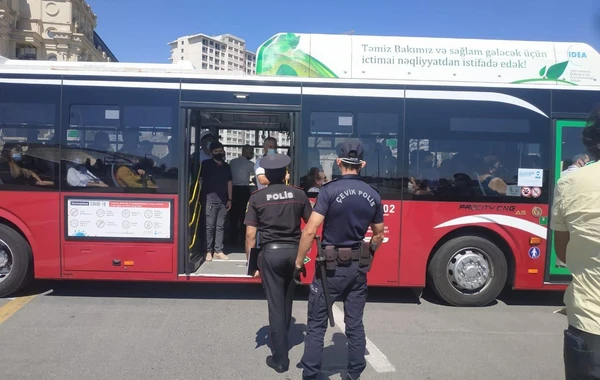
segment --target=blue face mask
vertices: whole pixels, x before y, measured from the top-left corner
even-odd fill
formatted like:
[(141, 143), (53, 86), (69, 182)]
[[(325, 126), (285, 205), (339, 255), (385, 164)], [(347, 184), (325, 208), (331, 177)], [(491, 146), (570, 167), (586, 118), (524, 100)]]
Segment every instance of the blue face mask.
[(12, 155), (12, 159), (16, 162), (20, 162), (22, 159), (22, 154), (20, 153), (13, 153)]
[(276, 153), (275, 150), (276, 149), (268, 149), (268, 153), (266, 154), (270, 155), (274, 155)]

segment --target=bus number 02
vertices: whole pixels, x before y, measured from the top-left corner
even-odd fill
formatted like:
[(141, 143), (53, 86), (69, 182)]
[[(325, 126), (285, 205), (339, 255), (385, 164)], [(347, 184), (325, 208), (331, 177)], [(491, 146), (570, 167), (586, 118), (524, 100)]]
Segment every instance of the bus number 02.
[(388, 214), (396, 212), (395, 211), (395, 205), (391, 204), (383, 204), (383, 210), (384, 214)]

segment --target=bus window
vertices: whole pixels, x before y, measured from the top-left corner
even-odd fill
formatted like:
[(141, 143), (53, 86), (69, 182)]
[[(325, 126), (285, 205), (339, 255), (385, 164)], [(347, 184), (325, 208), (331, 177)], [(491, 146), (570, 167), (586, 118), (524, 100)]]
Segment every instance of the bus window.
[(56, 189), (58, 166), (59, 149), (54, 140), (56, 115), (56, 104), (16, 103), (0, 103), (0, 190), (19, 190)]
[(131, 190), (142, 192), (177, 193), (178, 169), (177, 142), (175, 109), (171, 107), (151, 106), (76, 105), (70, 107), (71, 118), (66, 138), (66, 147), (71, 153), (62, 155), (66, 173), (75, 168), (81, 171), (80, 178), (86, 177), (86, 181), (74, 181), (68, 174), (63, 180), (63, 185), (73, 191), (89, 187), (106, 187), (104, 191), (119, 192)]
[[(397, 105), (386, 107), (387, 101), (363, 99), (359, 102), (353, 99), (345, 99), (338, 104), (327, 105), (343, 111), (337, 112), (314, 112), (310, 114), (308, 128), (304, 128), (308, 133), (308, 146), (303, 148), (306, 153), (303, 157), (301, 164), (301, 182), (307, 192), (311, 186), (309, 178), (317, 176), (329, 180), (337, 178), (341, 175), (336, 162), (339, 152), (339, 148), (346, 140), (361, 140), (364, 150), (364, 158), (367, 164), (361, 172), (363, 179), (376, 189), (387, 199), (400, 199), (402, 179), (398, 177), (399, 149), (398, 139), (400, 135), (402, 120), (401, 114), (394, 112), (360, 112), (382, 109), (395, 109)], [(373, 101), (378, 102), (372, 106), (368, 104)]]
[[(404, 200), (452, 200), (457, 201), (480, 200), (496, 202), (526, 202), (539, 203), (548, 201), (551, 152), (550, 142), (551, 134), (549, 119), (541, 110), (531, 110), (535, 107), (548, 108), (545, 102), (527, 108), (517, 104), (461, 100), (407, 99), (405, 140), (407, 148), (405, 172), (408, 179), (405, 189)], [(525, 171), (536, 173), (536, 178), (518, 178)], [(524, 97), (523, 102), (533, 101)]]

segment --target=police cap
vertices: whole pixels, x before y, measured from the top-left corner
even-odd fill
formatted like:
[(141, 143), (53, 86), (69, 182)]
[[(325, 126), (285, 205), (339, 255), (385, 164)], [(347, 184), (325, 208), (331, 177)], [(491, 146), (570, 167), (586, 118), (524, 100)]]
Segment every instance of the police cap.
[(339, 153), (339, 158), (344, 162), (350, 164), (359, 164), (363, 163), (363, 156), (364, 152), (362, 144), (358, 139), (353, 141), (348, 141), (344, 142), (340, 148)]
[(259, 162), (261, 167), (267, 170), (283, 169), (290, 164), (291, 160), (289, 156), (282, 154), (270, 154), (272, 155), (267, 155), (261, 158)]

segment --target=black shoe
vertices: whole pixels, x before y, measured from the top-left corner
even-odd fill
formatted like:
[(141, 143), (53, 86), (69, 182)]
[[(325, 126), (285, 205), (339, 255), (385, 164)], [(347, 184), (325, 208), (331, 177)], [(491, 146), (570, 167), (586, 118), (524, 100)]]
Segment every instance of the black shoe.
[(351, 377), (350, 373), (349, 375), (348, 373), (345, 379), (346, 380), (360, 380), (360, 376), (356, 378)]
[(289, 365), (284, 366), (275, 362), (272, 356), (271, 355), (266, 358), (266, 364), (277, 372), (279, 373), (283, 373), (288, 371), (289, 367)]

